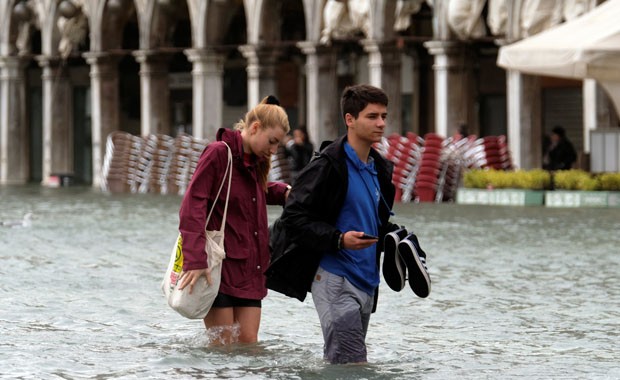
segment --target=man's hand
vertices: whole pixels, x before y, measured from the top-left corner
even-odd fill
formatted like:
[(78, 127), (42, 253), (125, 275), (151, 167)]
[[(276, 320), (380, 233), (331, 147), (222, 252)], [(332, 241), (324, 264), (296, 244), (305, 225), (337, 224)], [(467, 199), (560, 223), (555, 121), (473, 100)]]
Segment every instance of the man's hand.
[(342, 248), (347, 249), (357, 250), (369, 247), (377, 243), (379, 239), (361, 239), (365, 232), (357, 231), (348, 231), (343, 234), (342, 241)]

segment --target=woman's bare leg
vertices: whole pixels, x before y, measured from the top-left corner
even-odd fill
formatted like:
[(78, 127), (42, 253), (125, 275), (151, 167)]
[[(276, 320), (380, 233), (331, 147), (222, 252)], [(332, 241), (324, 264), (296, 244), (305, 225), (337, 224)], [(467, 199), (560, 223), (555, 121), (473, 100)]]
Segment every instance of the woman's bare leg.
[(233, 307), (225, 307), (223, 308), (217, 307), (210, 310), (204, 320), (205, 327), (213, 334), (215, 335), (211, 342), (212, 345), (225, 345), (233, 343), (236, 341), (234, 334), (233, 335), (235, 319)]
[(261, 307), (234, 307), (234, 316), (235, 322), (238, 322), (240, 326), (239, 343), (255, 343), (258, 339), (258, 331), (260, 326), (261, 312)]

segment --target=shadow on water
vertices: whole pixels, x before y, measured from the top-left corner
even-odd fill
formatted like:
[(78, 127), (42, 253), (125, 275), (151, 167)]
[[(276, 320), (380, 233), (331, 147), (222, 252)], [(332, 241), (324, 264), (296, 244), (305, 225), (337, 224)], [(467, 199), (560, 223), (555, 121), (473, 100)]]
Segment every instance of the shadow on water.
[[(322, 361), (322, 340), (318, 319), (309, 296), (303, 303), (272, 292), (264, 301), (259, 344), (213, 349), (201, 321), (185, 320), (167, 308), (159, 287), (176, 234), (180, 197), (153, 195), (108, 195), (89, 188), (74, 187), (55, 189), (28, 186), (0, 188), (0, 222), (0, 252), (0, 358), (0, 378), (161, 378), (256, 379), (346, 379), (547, 378), (592, 379), (620, 378), (620, 351), (617, 344), (620, 315), (619, 252), (620, 209), (548, 209), (540, 207), (484, 207), (447, 204), (397, 204), (394, 221), (415, 230), (426, 253), (433, 285), (429, 299), (419, 299), (407, 288), (397, 294), (381, 283), (378, 310), (371, 318), (368, 340), (369, 365), (333, 366)], [(279, 215), (281, 207), (268, 207), (270, 221)], [(15, 223), (29, 214), (29, 223)]]

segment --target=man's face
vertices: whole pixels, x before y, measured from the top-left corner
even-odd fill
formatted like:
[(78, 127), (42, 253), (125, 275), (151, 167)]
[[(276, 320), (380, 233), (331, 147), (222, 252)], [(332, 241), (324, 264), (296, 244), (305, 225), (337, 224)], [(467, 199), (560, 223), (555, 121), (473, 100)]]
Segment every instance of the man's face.
[(348, 133), (354, 133), (358, 139), (365, 141), (371, 144), (381, 141), (386, 127), (385, 120), (387, 116), (387, 107), (384, 105), (375, 103), (373, 104), (369, 104), (361, 111), (356, 119), (350, 114), (346, 114), (345, 118), (348, 128)]

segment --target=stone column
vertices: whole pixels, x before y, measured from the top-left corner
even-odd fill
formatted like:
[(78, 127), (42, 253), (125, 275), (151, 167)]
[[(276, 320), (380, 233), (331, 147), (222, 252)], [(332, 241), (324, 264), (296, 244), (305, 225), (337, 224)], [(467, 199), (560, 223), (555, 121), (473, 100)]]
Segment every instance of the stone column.
[[(514, 167), (522, 169), (542, 168), (542, 102), (540, 80), (538, 76), (523, 74), (514, 70), (507, 70), (507, 114), (508, 144)], [(507, 26), (505, 38), (495, 42), (500, 46), (515, 42), (520, 38), (522, 34), (520, 21), (523, 4), (523, 0), (514, 0), (507, 8)]]
[(223, 54), (211, 49), (189, 49), (184, 52), (193, 64), (193, 123), (192, 130), (193, 136), (199, 139), (204, 139), (215, 140), (215, 136), (218, 129), (222, 127), (223, 119), (223, 69), (225, 57)]
[(83, 54), (84, 57), (91, 66), (90, 70), (92, 121), (91, 120), (92, 142), (93, 187), (100, 187), (102, 179), (102, 175), (101, 171), (105, 154), (107, 138), (110, 133), (114, 131), (120, 130), (119, 107), (120, 107), (119, 90), (118, 57), (108, 54), (110, 53), (92, 52)]
[(24, 61), (16, 56), (1, 56), (0, 61), (0, 185), (9, 184), (24, 184), (28, 182), (29, 176), (29, 139), (26, 106), (26, 86), (24, 66)]
[(171, 134), (170, 121), (170, 106), (169, 101), (170, 95), (168, 71), (169, 57), (161, 52), (140, 50), (133, 53), (140, 66), (141, 108), (141, 134), (144, 136), (151, 134)]
[(583, 147), (585, 155), (590, 153), (590, 132), (600, 127), (605, 128), (617, 125), (617, 118), (614, 110), (604, 89), (593, 79), (584, 79), (583, 84), (583, 105), (584, 143)]
[(394, 41), (388, 42), (382, 42), (371, 40), (363, 40), (362, 44), (369, 57), (369, 81), (371, 85), (381, 88), (385, 91), (389, 98), (386, 136), (392, 133), (402, 134), (403, 130), (402, 125), (401, 106), (402, 108), (401, 73), (401, 65), (400, 52)]
[(514, 166), (523, 169), (541, 168), (542, 164), (542, 126), (540, 81), (538, 76), (526, 75), (514, 70), (507, 70), (508, 143)]
[(435, 99), (435, 133), (447, 137), (451, 135), (451, 131), (460, 122), (467, 122), (470, 126), (475, 118), (473, 114), (473, 101), (470, 82), (470, 69), (466, 57), (466, 51), (462, 44), (452, 41), (429, 41), (424, 44), (430, 54), (434, 55)]
[(36, 58), (43, 71), (42, 77), (43, 97), (43, 111), (42, 115), (43, 135), (43, 149), (42, 186), (52, 186), (57, 185), (49, 178), (53, 174), (73, 174), (73, 161), (74, 157), (73, 146), (73, 117), (72, 87), (66, 69), (58, 58), (45, 56), (40, 56)]
[(268, 95), (277, 95), (277, 87), (275, 77), (275, 71), (278, 57), (280, 53), (277, 48), (257, 45), (241, 45), (239, 50), (247, 60), (248, 100), (248, 109), (252, 108), (260, 102), (262, 98)]
[(422, 104), (424, 104), (422, 101), (422, 80), (421, 63), (420, 65), (421, 60), (420, 56), (418, 52), (414, 51), (412, 55), (414, 62), (413, 75), (413, 79), (412, 108), (412, 121), (411, 130), (416, 134), (420, 135), (421, 129), (421, 124)]
[(310, 138), (318, 151), (322, 142), (326, 140), (333, 140), (338, 137), (338, 126), (341, 122), (340, 107), (339, 103), (340, 99), (337, 82), (337, 55), (335, 49), (331, 47), (319, 45), (313, 42), (304, 41), (297, 44), (306, 56), (306, 105), (307, 127)]
[(592, 79), (584, 79), (583, 84), (583, 147), (584, 153), (590, 153), (590, 131), (595, 130), (599, 124), (598, 122), (597, 107), (597, 102), (598, 94), (596, 81)]

